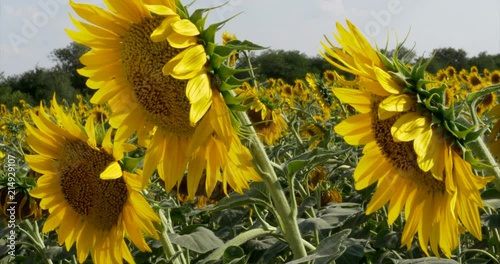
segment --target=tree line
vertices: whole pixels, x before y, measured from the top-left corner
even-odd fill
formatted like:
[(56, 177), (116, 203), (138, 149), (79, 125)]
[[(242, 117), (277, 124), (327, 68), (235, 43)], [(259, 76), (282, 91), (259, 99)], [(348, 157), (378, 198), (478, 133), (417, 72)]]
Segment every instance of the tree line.
[[(38, 105), (40, 101), (48, 102), (55, 92), (58, 100), (65, 99), (68, 103), (75, 102), (77, 94), (89, 95), (94, 91), (87, 88), (85, 84), (87, 78), (77, 74), (77, 69), (83, 67), (79, 60), (80, 56), (87, 52), (88, 48), (72, 41), (68, 46), (52, 51), (49, 56), (56, 64), (53, 68), (44, 68), (38, 67), (17, 75), (7, 76), (0, 72), (0, 103), (10, 107), (18, 104), (21, 99), (32, 105)], [(320, 74), (327, 70), (336, 70), (342, 72), (335, 68), (320, 56), (309, 56), (302, 52), (295, 50), (290, 51), (269, 49), (259, 53), (251, 53), (247, 59), (240, 53), (237, 67), (253, 67), (256, 78), (260, 83), (269, 78), (282, 79), (288, 83), (292, 83), (297, 79), (303, 79), (307, 73)], [(485, 69), (491, 70), (500, 69), (500, 54), (492, 55), (482, 52), (475, 56), (469, 57), (466, 51), (449, 47), (435, 49), (426, 59), (433, 58), (427, 69), (431, 74), (452, 65), (457, 70), (468, 69), (472, 66), (476, 66), (480, 73)], [(411, 50), (401, 47), (397, 55), (412, 64), (420, 58)], [(394, 50), (381, 50), (389, 56), (394, 54)], [(239, 78), (250, 78), (250, 75), (240, 74)]]

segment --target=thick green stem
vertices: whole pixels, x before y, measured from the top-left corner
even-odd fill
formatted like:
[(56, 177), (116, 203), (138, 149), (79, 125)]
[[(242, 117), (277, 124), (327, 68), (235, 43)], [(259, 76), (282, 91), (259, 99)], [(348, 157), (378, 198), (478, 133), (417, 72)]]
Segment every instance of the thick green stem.
[[(159, 215), (161, 220), (161, 226), (158, 228), (160, 232), (160, 239), (163, 246), (164, 253), (166, 258), (168, 259), (172, 259), (176, 254), (176, 253), (172, 244), (169, 239), (168, 234), (170, 223), (165, 216), (164, 210), (160, 209), (159, 211)], [(174, 259), (173, 259), (172, 263), (177, 264), (182, 264), (178, 257)]]
[(476, 156), (486, 163), (486, 164), (490, 166), (491, 167), (486, 168), (486, 170), (490, 175), (494, 175), (495, 177), (494, 181), (493, 182), (495, 186), (496, 189), (500, 191), (500, 169), (496, 161), (492, 155), (482, 139), (480, 138), (479, 138), (469, 143), (468, 146)]
[(303, 244), (296, 219), (296, 212), (293, 211), (287, 201), (286, 197), (263, 146), (251, 124), (251, 123), (246, 113), (238, 111), (236, 114), (243, 126), (248, 127), (250, 131), (249, 135), (250, 145), (250, 150), (253, 156), (255, 162), (262, 172), (261, 176), (267, 186), (274, 204), (278, 213), (278, 220), (283, 233), (292, 250), (295, 259), (301, 258), (307, 256), (305, 248)]

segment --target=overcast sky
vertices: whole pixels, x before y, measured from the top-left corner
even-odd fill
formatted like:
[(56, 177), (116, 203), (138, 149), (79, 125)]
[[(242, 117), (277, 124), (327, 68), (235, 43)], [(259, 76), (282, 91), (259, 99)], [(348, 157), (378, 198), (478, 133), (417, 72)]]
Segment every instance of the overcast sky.
[[(388, 37), (391, 49), (397, 40), (401, 41), (409, 34), (406, 46), (411, 48), (414, 44), (417, 55), (427, 54), (436, 48), (449, 47), (465, 50), (470, 57), (484, 51), (490, 54), (500, 54), (500, 0), (442, 0), (438, 1), (424, 0), (273, 0), (199, 0), (195, 3), (194, 8), (215, 6), (228, 2), (225, 6), (210, 13), (209, 21), (214, 22), (226, 19), (238, 13), (243, 12), (227, 24), (224, 29), (236, 34), (239, 39), (247, 39), (261, 45), (274, 49), (299, 50), (311, 56), (317, 55), (324, 34), (330, 37), (335, 30), (335, 23), (339, 21), (345, 25), (345, 18), (350, 20), (373, 42), (384, 48)], [(37, 65), (41, 67), (51, 67), (53, 63), (48, 56), (52, 50), (66, 46), (71, 42), (63, 28), (73, 28), (68, 15), (70, 11), (68, 0), (0, 0), (0, 71), (8, 75), (17, 74), (32, 69)], [(92, 3), (102, 5), (100, 0), (77, 0), (77, 2)]]

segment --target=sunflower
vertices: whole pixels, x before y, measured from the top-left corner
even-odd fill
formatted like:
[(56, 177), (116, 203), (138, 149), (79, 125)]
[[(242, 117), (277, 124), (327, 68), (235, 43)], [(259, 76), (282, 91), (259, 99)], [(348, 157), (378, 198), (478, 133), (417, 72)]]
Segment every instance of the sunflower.
[[(305, 78), (310, 87), (313, 91), (315, 96), (316, 102), (318, 102), (320, 108), (323, 113), (323, 114), (326, 119), (330, 119), (331, 115), (331, 111), (330, 109), (332, 104), (328, 92), (329, 91), (324, 88), (326, 87), (322, 85), (317, 82), (316, 78), (313, 74), (309, 73), (307, 73)], [(309, 103), (309, 100), (305, 102)]]
[[(222, 34), (223, 45), (225, 45), (234, 40), (237, 40), (237, 37), (233, 34), (229, 33), (228, 31), (224, 31)], [(229, 67), (234, 67), (239, 56), (239, 52), (237, 51), (233, 51), (231, 54), (227, 63)]]
[(40, 107), (39, 115), (31, 114), (34, 125), (26, 122), (28, 144), (37, 154), (24, 156), (32, 170), (44, 174), (37, 181), (37, 187), (30, 191), (30, 195), (41, 200), (40, 207), (49, 211), (49, 215), (43, 227), (43, 233), (58, 229), (58, 241), (60, 245), (65, 244), (68, 251), (76, 242), (77, 259), (80, 263), (84, 262), (90, 253), (95, 263), (117, 263), (124, 259), (130, 263), (135, 263), (124, 239), (126, 234), (141, 251), (151, 251), (142, 234), (144, 233), (158, 240), (158, 236), (152, 222), (159, 222), (160, 220), (139, 192), (143, 187), (141, 174), (133, 174), (122, 170), (118, 161), (123, 157), (123, 151), (133, 149), (128, 144), (111, 141), (111, 129), (107, 130), (100, 143), (98, 130), (92, 117), (87, 120), (84, 129), (62, 110), (54, 98), (51, 107), (61, 127), (54, 123), (45, 111), (44, 106)]
[(14, 196), (9, 195), (9, 192), (12, 192), (12, 189), (6, 186), (1, 188), (0, 189), (0, 207), (1, 211), (0, 216), (3, 221), (5, 226), (7, 226), (7, 223), (11, 216), (12, 216), (9, 210), (11, 208), (11, 204), (16, 204), (15, 220), (22, 220), (32, 218), (36, 220), (41, 219), (43, 215), (43, 211), (39, 205), (40, 201), (39, 199), (35, 199), (30, 196), (28, 192), (22, 189), (16, 190)]
[(500, 83), (500, 70), (494, 70), (489, 76), (489, 80), (492, 84), (496, 84)]
[[(348, 30), (337, 24), (339, 35), (334, 36), (344, 49), (324, 44), (325, 52), (321, 54), (335, 66), (360, 77), (361, 89), (334, 88), (334, 93), (341, 101), (353, 107), (360, 113), (343, 121), (334, 128), (350, 145), (365, 145), (362, 157), (354, 172), (355, 186), (359, 191), (377, 182), (377, 189), (367, 207), (366, 214), (372, 213), (388, 203), (388, 222), (392, 225), (403, 209), (406, 222), (402, 236), (402, 244), (410, 248), (414, 235), (418, 233), (418, 242), (425, 253), (429, 254), (428, 245), (436, 255), (441, 250), (448, 258), (459, 243), (458, 236), (463, 227), (478, 239), (482, 237), (478, 209), (484, 207), (478, 190), (484, 187), (492, 178), (483, 178), (473, 174), (470, 164), (463, 159), (463, 149), (459, 147), (459, 142), (450, 137), (448, 131), (439, 124), (434, 123), (432, 114), (419, 104), (430, 93), (413, 83), (414, 80), (424, 80), (424, 68), (417, 66), (410, 71), (405, 65), (395, 59), (393, 63), (372, 47), (356, 27), (348, 21)], [(427, 100), (444, 97), (443, 92), (436, 94)], [(401, 78), (408, 75), (412, 78)]]
[(486, 114), (495, 120), (496, 120), (491, 129), (491, 131), (487, 141), (487, 144), (489, 148), (491, 153), (498, 158), (500, 157), (500, 105), (496, 105)]
[(253, 124), (258, 136), (262, 142), (265, 142), (270, 145), (274, 145), (275, 142), (280, 139), (284, 132), (287, 128), (287, 124), (279, 108), (273, 102), (270, 98), (266, 96), (264, 90), (249, 85), (245, 85), (239, 96), (246, 99), (250, 107), (247, 111), (249, 118)]
[[(203, 171), (207, 170), (206, 185), (208, 195), (219, 181), (239, 192), (248, 187), (248, 180), (260, 180), (253, 168), (249, 152), (241, 143), (232, 127), (228, 108), (222, 95), (211, 80), (217, 77), (208, 72), (217, 66), (220, 71), (227, 70), (222, 63), (229, 55), (222, 57), (220, 64), (206, 59), (218, 55), (207, 52), (204, 45), (212, 44), (216, 26), (203, 31), (204, 17), (192, 23), (184, 6), (177, 0), (152, 1), (126, 1), (110, 0), (105, 2), (110, 12), (96, 6), (71, 3), (75, 12), (94, 25), (72, 20), (80, 32), (67, 31), (75, 41), (93, 48), (80, 59), (85, 67), (78, 72), (89, 77), (86, 85), (97, 90), (90, 102), (97, 103), (109, 102), (112, 113), (109, 123), (117, 129), (116, 138), (122, 142), (136, 132), (139, 145), (147, 147), (144, 164), (144, 174), (146, 181), (157, 167), (160, 177), (164, 180), (167, 191), (180, 184), (187, 168), (189, 197), (193, 199)], [(228, 76), (217, 75), (223, 86)], [(229, 53), (234, 49), (226, 48)], [(212, 45), (213, 50), (219, 50)]]

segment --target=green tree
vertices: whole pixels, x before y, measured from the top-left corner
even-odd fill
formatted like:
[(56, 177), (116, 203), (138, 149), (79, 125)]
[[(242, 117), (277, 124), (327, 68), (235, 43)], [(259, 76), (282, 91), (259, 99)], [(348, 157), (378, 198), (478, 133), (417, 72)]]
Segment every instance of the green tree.
[(476, 56), (472, 57), (469, 61), (469, 65), (475, 65), (481, 73), (484, 69), (493, 70), (498, 69), (500, 65), (500, 61), (495, 61), (495, 56), (491, 55), (489, 55), (485, 52), (481, 52)]
[[(262, 82), (269, 78), (282, 79), (288, 83), (293, 83), (297, 79), (304, 79), (307, 73), (312, 73), (321, 74), (327, 69), (334, 69), (326, 60), (320, 56), (310, 57), (306, 55), (306, 54), (296, 50), (292, 51), (278, 50), (267, 50), (257, 55), (251, 55), (250, 58), (252, 65), (255, 70), (256, 77), (258, 81)], [(240, 61), (237, 67), (248, 67), (247, 61)], [(237, 78), (247, 78), (250, 76), (241, 74)]]
[(29, 104), (33, 106), (35, 102), (31, 96), (18, 90), (14, 91), (10, 85), (8, 83), (6, 78), (5, 77), (3, 72), (0, 72), (0, 104), (2, 104), (6, 105), (9, 109), (13, 107), (14, 106), (20, 106), (19, 102), (22, 98), (24, 100)]
[(66, 73), (71, 81), (71, 85), (81, 93), (85, 94), (91, 91), (87, 88), (86, 84), (87, 77), (82, 76), (77, 73), (77, 69), (81, 69), (84, 65), (80, 62), (79, 58), (84, 54), (90, 50), (87, 46), (82, 45), (75, 42), (71, 42), (68, 46), (52, 51), (49, 57), (56, 63), (55, 69)]
[(457, 50), (453, 48), (449, 47), (445, 48), (434, 49), (432, 53), (434, 55), (432, 60), (426, 70), (432, 73), (435, 73), (441, 69), (444, 69), (449, 66), (452, 66), (459, 71), (462, 69), (468, 69), (470, 66), (468, 57), (466, 52), (462, 49)]
[(65, 72), (62, 72), (56, 69), (48, 69), (37, 67), (35, 69), (23, 73), (19, 75), (8, 77), (5, 83), (12, 88), (12, 91), (19, 91), (32, 97), (35, 102), (39, 102), (43, 99), (46, 103), (52, 99), (53, 94), (56, 93), (57, 99), (60, 100), (64, 99), (69, 102), (75, 101), (78, 91), (71, 86), (71, 81)]

